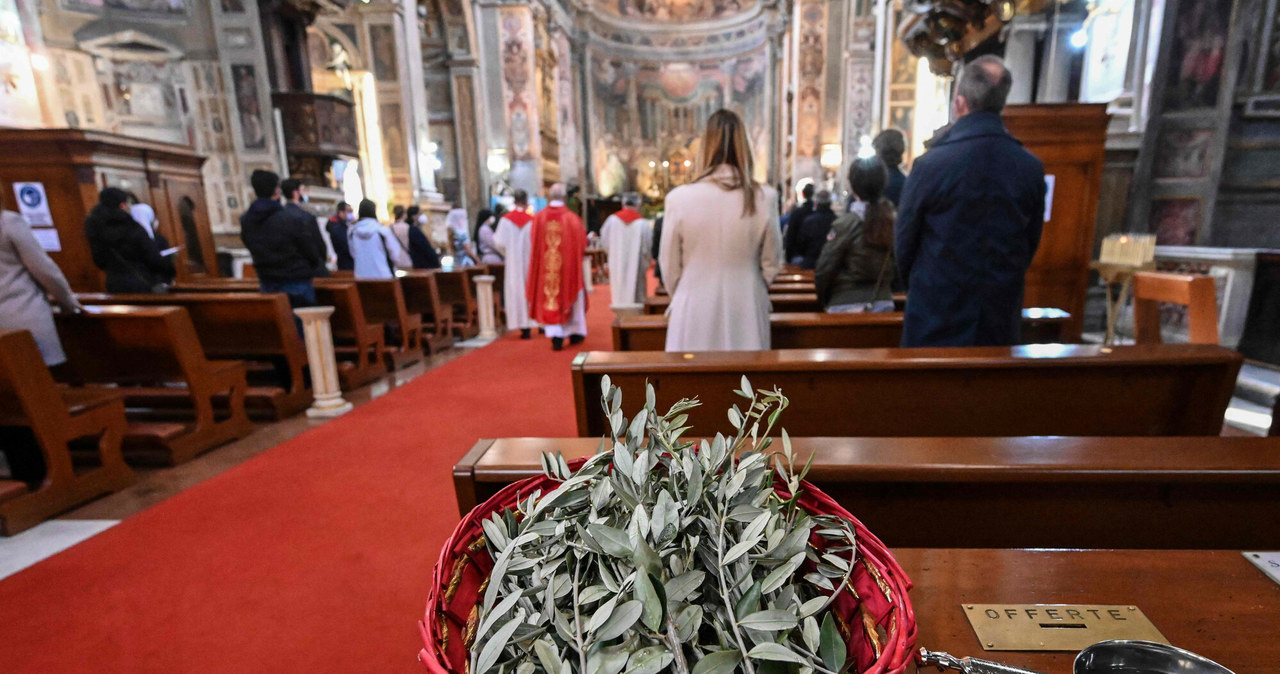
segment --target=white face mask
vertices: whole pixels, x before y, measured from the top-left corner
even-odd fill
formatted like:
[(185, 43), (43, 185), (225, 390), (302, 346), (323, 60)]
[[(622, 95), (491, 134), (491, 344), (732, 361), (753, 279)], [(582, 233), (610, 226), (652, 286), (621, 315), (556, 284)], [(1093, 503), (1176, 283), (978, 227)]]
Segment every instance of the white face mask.
[(417, 218), (417, 222), (420, 224), (426, 224), (427, 222), (427, 216), (424, 214), (420, 214)]
[(309, 201), (309, 195), (305, 194), (300, 195), (300, 201), (303, 203), (308, 203)]
[(349, 222), (353, 222), (357, 219), (356, 218), (354, 211), (349, 211), (346, 215), (346, 220)]

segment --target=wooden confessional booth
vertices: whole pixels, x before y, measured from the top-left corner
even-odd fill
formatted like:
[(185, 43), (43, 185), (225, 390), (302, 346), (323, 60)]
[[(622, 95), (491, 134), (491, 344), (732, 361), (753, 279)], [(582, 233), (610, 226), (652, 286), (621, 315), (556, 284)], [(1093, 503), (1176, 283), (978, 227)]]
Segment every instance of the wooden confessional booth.
[(100, 132), (71, 129), (0, 129), (0, 201), (7, 210), (18, 210), (13, 183), (42, 182), (60, 248), (49, 252), (77, 292), (103, 292), (105, 276), (94, 266), (82, 223), (97, 202), (100, 189), (110, 186), (126, 189), (154, 208), (159, 222), (158, 231), (174, 246), (182, 246), (174, 258), (178, 282), (217, 277), (216, 253), (210, 225), (201, 171), (205, 158), (184, 146)]

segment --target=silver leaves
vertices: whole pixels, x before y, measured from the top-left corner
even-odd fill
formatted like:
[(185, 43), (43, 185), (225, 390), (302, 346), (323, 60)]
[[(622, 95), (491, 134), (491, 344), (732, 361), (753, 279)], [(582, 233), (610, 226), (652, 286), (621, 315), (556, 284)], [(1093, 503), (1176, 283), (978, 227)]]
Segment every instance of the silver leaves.
[[(788, 436), (783, 431), (783, 452), (766, 453), (770, 435), (787, 400), (776, 390), (754, 390), (745, 376), (736, 395), (744, 399), (727, 412), (735, 433), (695, 444), (681, 440), (693, 401), (679, 401), (664, 414), (657, 411), (655, 390), (647, 385), (644, 409), (629, 419), (623, 414), (621, 392), (605, 378), (600, 399), (612, 431), (575, 473), (560, 454), (544, 455), (541, 466), (555, 486), (549, 493), (522, 494), (513, 512), (497, 514), (480, 522), (495, 562), (481, 607), (471, 669), (472, 674), (753, 674), (788, 670), (797, 674), (838, 673), (845, 665), (844, 644), (827, 610), (846, 587), (857, 553), (851, 525), (836, 518), (809, 516), (796, 501), (804, 469), (796, 470)], [(775, 472), (788, 491), (774, 493)]]

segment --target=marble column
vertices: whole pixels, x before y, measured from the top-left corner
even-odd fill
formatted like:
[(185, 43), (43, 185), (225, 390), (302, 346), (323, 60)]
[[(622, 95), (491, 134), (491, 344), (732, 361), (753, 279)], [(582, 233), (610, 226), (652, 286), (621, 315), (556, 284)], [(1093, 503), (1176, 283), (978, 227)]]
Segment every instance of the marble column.
[(476, 300), (478, 305), (479, 339), (492, 339), (498, 336), (495, 326), (496, 321), (495, 312), (495, 304), (493, 292), (493, 285), (495, 281), (495, 276), (489, 275), (480, 275), (475, 277), (476, 291)]
[(305, 413), (312, 418), (329, 418), (339, 416), (353, 410), (353, 404), (343, 398), (339, 386), (333, 342), (329, 318), (334, 311), (334, 306), (295, 308), (294, 312), (302, 321), (314, 396), (314, 403)]

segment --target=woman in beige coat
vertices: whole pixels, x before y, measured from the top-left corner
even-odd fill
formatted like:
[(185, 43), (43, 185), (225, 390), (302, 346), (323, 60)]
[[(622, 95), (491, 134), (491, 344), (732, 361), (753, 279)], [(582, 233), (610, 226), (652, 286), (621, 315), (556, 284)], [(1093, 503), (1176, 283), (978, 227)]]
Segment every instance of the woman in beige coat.
[(703, 142), (702, 175), (692, 183), (673, 190), (667, 197), (659, 257), (665, 284), (671, 294), (666, 351), (766, 350), (770, 349), (770, 303), (767, 286), (781, 269), (781, 244), (775, 191), (754, 182), (752, 156), (742, 120), (732, 111), (720, 110), (709, 118)]
[(46, 294), (51, 295), (64, 310), (73, 311), (81, 308), (59, 267), (50, 258), (38, 242), (26, 221), (18, 213), (0, 210), (0, 329), (17, 329), (31, 331), (46, 364), (51, 366), (63, 363), (66, 359), (59, 340)]

